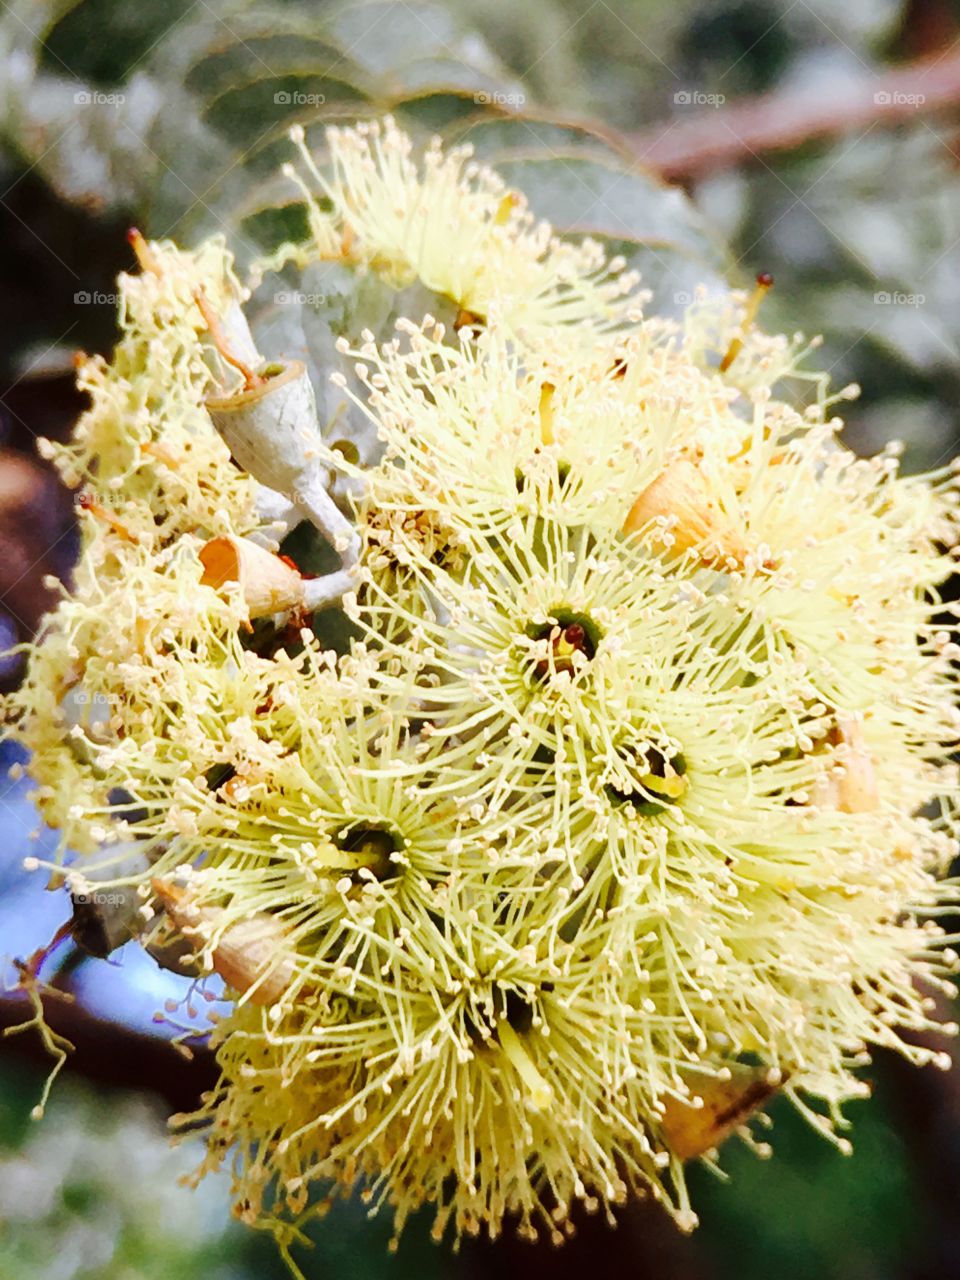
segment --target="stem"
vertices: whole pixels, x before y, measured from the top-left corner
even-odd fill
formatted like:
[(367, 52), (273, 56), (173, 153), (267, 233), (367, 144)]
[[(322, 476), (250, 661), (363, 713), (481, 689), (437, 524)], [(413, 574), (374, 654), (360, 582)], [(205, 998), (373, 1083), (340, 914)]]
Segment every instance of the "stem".
[(838, 81), (835, 93), (825, 93), (819, 85), (815, 92), (774, 92), (656, 124), (626, 139), (640, 161), (672, 180), (695, 180), (712, 171), (731, 167), (773, 151), (793, 149), (809, 140), (859, 132), (875, 124), (892, 128), (905, 121), (917, 120), (960, 102), (960, 53), (912, 62), (852, 85)]
[(341, 553), (343, 567), (348, 568), (357, 562), (360, 550), (359, 537), (354, 526), (341, 512), (327, 490), (322, 469), (317, 467), (302, 479), (302, 487), (298, 488), (296, 495), (297, 504), (302, 506), (307, 516), (333, 547)]

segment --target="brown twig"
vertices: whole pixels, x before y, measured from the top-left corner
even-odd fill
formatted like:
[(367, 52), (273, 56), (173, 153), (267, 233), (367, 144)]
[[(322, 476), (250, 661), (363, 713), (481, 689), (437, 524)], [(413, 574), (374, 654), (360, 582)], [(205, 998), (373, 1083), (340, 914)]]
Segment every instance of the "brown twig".
[[(56, 1000), (45, 1003), (44, 1018), (50, 1030), (71, 1042), (73, 1047), (66, 1060), (64, 1071), (81, 1075), (100, 1085), (153, 1091), (162, 1097), (176, 1110), (190, 1111), (197, 1106), (202, 1092), (213, 1087), (218, 1075), (212, 1054), (199, 1047), (191, 1060), (184, 1058), (165, 1040), (144, 1035), (98, 1018), (85, 1010), (81, 1004)], [(49, 1056), (39, 1036), (27, 1032), (2, 1041), (3, 1054), (24, 1059), (48, 1071)], [(0, 1030), (23, 1024), (30, 1011), (30, 1004), (22, 994), (0, 995)]]
[(88, 491), (83, 491), (79, 494), (77, 503), (78, 507), (110, 527), (117, 534), (126, 541), (136, 544), (140, 539), (116, 516), (95, 499)]
[(127, 233), (127, 239), (133, 250), (141, 270), (158, 276), (163, 273), (155, 254), (138, 228), (132, 226)]
[(253, 390), (263, 385), (266, 380), (258, 374), (238, 356), (232, 351), (221, 322), (202, 289), (197, 289), (194, 294), (195, 299), (213, 343), (223, 359), (241, 373), (244, 379), (244, 390)]
[(694, 180), (713, 170), (730, 167), (766, 153), (793, 148), (811, 140), (864, 130), (875, 123), (888, 128), (960, 104), (960, 52), (909, 63), (856, 82), (838, 80), (834, 94), (825, 93), (820, 85), (807, 91), (774, 92), (697, 112), (686, 117), (665, 121), (627, 137), (640, 162), (674, 180)]

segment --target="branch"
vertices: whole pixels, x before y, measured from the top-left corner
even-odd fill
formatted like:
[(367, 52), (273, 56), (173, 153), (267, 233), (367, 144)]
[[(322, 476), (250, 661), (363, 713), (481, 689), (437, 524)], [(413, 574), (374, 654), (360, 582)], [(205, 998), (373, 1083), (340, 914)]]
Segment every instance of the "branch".
[(628, 136), (627, 141), (642, 163), (673, 180), (691, 180), (774, 151), (794, 148), (810, 140), (865, 130), (874, 125), (890, 127), (960, 104), (960, 53), (915, 62), (854, 82), (837, 79), (837, 91), (830, 96), (820, 85), (803, 91), (776, 92), (702, 110), (681, 119), (672, 119)]
[[(198, 1106), (201, 1093), (216, 1086), (218, 1073), (212, 1054), (204, 1048), (195, 1048), (192, 1060), (184, 1059), (167, 1040), (142, 1034), (94, 1016), (78, 1004), (47, 997), (44, 1001), (44, 1020), (52, 1030), (72, 1042), (74, 1048), (67, 1058), (65, 1072), (75, 1072), (100, 1085), (155, 1092), (176, 1111), (191, 1111)], [(38, 1100), (43, 1076), (52, 1063), (38, 1035), (31, 1030), (0, 1041), (4, 1054), (14, 1055), (38, 1065)], [(13, 994), (0, 997), (0, 1029), (21, 1024), (30, 1016), (30, 1006), (24, 995)]]

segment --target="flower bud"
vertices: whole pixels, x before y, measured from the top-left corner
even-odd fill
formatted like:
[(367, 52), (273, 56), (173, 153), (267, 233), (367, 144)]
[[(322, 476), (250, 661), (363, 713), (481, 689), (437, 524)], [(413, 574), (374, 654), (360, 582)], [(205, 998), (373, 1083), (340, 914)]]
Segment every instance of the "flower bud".
[(168, 880), (153, 878), (152, 887), (175, 927), (188, 939), (203, 944), (210, 939), (215, 939), (209, 963), (230, 988), (242, 994), (249, 993), (249, 1002), (264, 1006), (275, 1004), (288, 989), (295, 975), (295, 957), (281, 923), (274, 916), (259, 914), (217, 928), (225, 913), (221, 909), (197, 906), (185, 889)]
[(670, 1151), (681, 1160), (692, 1159), (719, 1145), (737, 1128), (772, 1098), (781, 1086), (783, 1078), (776, 1069), (747, 1067), (737, 1065), (717, 1076), (698, 1073), (687, 1078), (694, 1101), (688, 1103), (675, 1098), (665, 1100), (660, 1127)]
[(208, 397), (206, 406), (214, 425), (241, 467), (263, 484), (291, 498), (299, 490), (301, 477), (315, 466), (318, 451), (322, 446), (313, 389), (303, 361), (293, 360), (280, 365), (278, 372), (267, 372), (260, 384), (226, 396)]
[(701, 558), (707, 565), (719, 560), (731, 559), (742, 565), (746, 556), (746, 550), (730, 519), (712, 498), (703, 474), (695, 464), (686, 458), (676, 458), (636, 499), (623, 526), (625, 534), (635, 532), (655, 520), (670, 521), (671, 549), (680, 553), (696, 548), (700, 550)]
[(198, 555), (205, 569), (200, 582), (216, 589), (230, 583), (238, 583), (250, 618), (254, 619), (296, 609), (303, 605), (305, 584), (300, 574), (282, 559), (249, 540), (231, 536), (213, 538), (205, 544)]
[(864, 746), (862, 726), (856, 721), (845, 719), (840, 721), (833, 737), (837, 751), (835, 768), (818, 780), (813, 791), (814, 803), (823, 808), (833, 808), (848, 814), (869, 812), (879, 808), (879, 794), (874, 766), (871, 756)]

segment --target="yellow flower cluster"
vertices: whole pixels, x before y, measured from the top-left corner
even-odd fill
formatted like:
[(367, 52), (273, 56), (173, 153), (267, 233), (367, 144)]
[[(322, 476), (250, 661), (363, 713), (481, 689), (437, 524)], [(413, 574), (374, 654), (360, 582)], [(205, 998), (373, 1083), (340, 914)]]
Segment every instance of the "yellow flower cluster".
[[(314, 238), (273, 263), (337, 258), (349, 270), (416, 278), (472, 317), (453, 332), (429, 316), (339, 340), (356, 376), (333, 375), (378, 433), (380, 460), (364, 468), (329, 450), (301, 369), (255, 355), (224, 247), (141, 246), (144, 274), (123, 281), (122, 339), (112, 364), (90, 363), (82, 377), (94, 400), (59, 465), (88, 490), (78, 576), (32, 650), (24, 689), (10, 700), (11, 731), (30, 747), (43, 812), (84, 855), (70, 870), (75, 883), (141, 850), (144, 945), (178, 934), (227, 985), (233, 1009), (212, 1031), (222, 1078), (202, 1109), (212, 1122), (207, 1168), (231, 1157), (241, 1218), (270, 1221), (287, 1250), (333, 1185), (393, 1208), (399, 1230), (412, 1210), (431, 1203), (438, 1235), (500, 1231), (505, 1219), (562, 1241), (575, 1200), (610, 1211), (632, 1191), (652, 1194), (691, 1227), (683, 1163), (710, 1150), (778, 1088), (842, 1145), (840, 1104), (867, 1091), (856, 1073), (873, 1045), (893, 1046), (920, 1064), (942, 1058), (902, 1034), (935, 1026), (928, 996), (954, 965), (932, 918), (950, 894), (938, 879), (954, 854), (957, 651), (940, 591), (958, 531), (955, 476), (900, 477), (894, 450), (863, 461), (843, 446), (825, 378), (798, 370), (799, 347), (755, 330), (749, 298), (698, 299), (680, 324), (640, 315), (615, 265), (532, 224), (522, 200), (462, 154), (430, 149), (419, 168), (391, 123), (330, 134), (332, 170), (302, 160), (333, 212), (304, 187)], [(343, 560), (321, 589), (275, 553), (280, 531), (311, 521)], [(319, 640), (314, 608), (339, 597), (353, 633), (336, 651)], [(794, 374), (809, 403), (777, 398), (774, 385)]]

